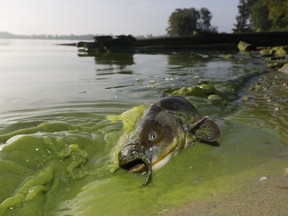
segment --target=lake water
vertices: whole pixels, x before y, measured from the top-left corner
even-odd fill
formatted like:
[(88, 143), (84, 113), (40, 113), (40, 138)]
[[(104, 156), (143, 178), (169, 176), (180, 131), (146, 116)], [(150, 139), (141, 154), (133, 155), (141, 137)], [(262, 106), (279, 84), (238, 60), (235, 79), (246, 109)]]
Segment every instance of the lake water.
[[(76, 47), (55, 45), (71, 41), (17, 40), (0, 40), (0, 173), (0, 215), (155, 215), (191, 202), (211, 196), (216, 196), (239, 191), (248, 181), (264, 176), (281, 175), (287, 166), (288, 147), (288, 76), (267, 67), (263, 58), (242, 53), (208, 52), (201, 52), (162, 54), (110, 54), (82, 57), (78, 57)], [(110, 115), (116, 115), (142, 104), (148, 105), (156, 101), (163, 94), (176, 94), (186, 97), (202, 114), (211, 116), (220, 127), (221, 133), (218, 147), (198, 143), (194, 146), (182, 151), (164, 167), (154, 173), (152, 183), (144, 188), (139, 186), (144, 182), (145, 176), (130, 174), (122, 170), (111, 174), (109, 167), (112, 152), (123, 132), (121, 122), (112, 122), (106, 119)], [(209, 95), (187, 93), (187, 89), (203, 85), (213, 86), (222, 97), (220, 102), (208, 99)]]

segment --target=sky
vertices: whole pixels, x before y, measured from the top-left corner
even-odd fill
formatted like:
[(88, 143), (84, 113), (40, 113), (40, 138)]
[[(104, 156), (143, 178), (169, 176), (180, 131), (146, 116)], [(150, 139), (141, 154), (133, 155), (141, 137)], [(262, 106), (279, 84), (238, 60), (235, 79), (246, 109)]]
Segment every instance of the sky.
[(16, 34), (111, 34), (115, 35), (124, 34), (131, 34), (135, 36), (144, 35), (165, 35), (169, 17), (173, 11), (178, 8), (189, 8), (193, 7), (199, 9), (206, 6), (211, 12), (213, 17), (211, 21), (212, 25), (218, 26), (218, 32), (232, 32), (233, 25), (237, 14), (237, 6), (240, 0), (0, 0), (0, 31), (5, 31)]

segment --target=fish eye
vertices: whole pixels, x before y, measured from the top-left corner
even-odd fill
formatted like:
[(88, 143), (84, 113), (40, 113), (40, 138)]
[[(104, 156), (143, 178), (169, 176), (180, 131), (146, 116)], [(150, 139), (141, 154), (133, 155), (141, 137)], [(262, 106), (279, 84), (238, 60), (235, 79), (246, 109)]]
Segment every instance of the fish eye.
[(158, 138), (158, 134), (155, 132), (151, 132), (148, 137), (148, 138), (150, 141), (154, 141)]

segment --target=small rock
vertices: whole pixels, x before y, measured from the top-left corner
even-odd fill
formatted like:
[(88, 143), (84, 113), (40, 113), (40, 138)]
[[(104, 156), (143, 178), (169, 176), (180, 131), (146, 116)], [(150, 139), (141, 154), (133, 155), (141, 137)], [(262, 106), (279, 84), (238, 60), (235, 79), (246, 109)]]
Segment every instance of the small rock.
[(250, 98), (248, 97), (250, 96), (245, 95), (243, 97), (242, 95), (242, 99), (241, 97), (242, 101), (248, 102)]
[(256, 50), (256, 47), (254, 45), (247, 43), (243, 41), (240, 41), (238, 44), (238, 49), (241, 51), (251, 51)]
[(212, 94), (208, 96), (208, 98), (213, 104), (217, 105), (226, 106), (227, 104), (227, 100), (226, 100), (219, 95), (215, 94)]
[(284, 176), (288, 176), (288, 168), (284, 168), (283, 175)]
[(284, 59), (287, 54), (287, 51), (283, 48), (285, 47), (280, 47), (282, 46), (278, 47), (274, 47), (273, 49), (275, 53), (276, 56), (284, 57)]
[(227, 54), (225, 57), (226, 60), (230, 60), (234, 58), (233, 54)]
[(287, 63), (279, 69), (280, 72), (284, 72), (282, 73), (288, 74), (288, 63)]
[(266, 176), (262, 176), (259, 180), (259, 182), (261, 182), (267, 180), (269, 178)]

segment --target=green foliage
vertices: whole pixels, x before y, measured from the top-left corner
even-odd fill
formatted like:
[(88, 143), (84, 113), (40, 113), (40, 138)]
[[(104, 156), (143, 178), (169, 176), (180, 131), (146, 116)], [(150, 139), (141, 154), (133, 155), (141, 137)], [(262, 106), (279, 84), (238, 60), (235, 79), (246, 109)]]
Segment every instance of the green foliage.
[(271, 28), (271, 30), (279, 31), (280, 30), (288, 30), (288, 1), (279, 0), (269, 1), (266, 0), (268, 9), (269, 9), (269, 13), (268, 18), (272, 25)]
[(250, 15), (249, 8), (248, 0), (240, 0), (238, 7), (238, 9), (239, 15), (235, 17), (237, 22), (234, 26), (236, 27), (233, 30), (233, 31), (238, 33), (241, 32), (249, 32), (253, 29), (251, 29), (251, 24), (249, 23), (249, 19)]
[(249, 26), (248, 21), (250, 21), (253, 31), (261, 32), (262, 31), (288, 31), (288, 1), (286, 0), (240, 0), (238, 6), (239, 14), (236, 18), (237, 22), (235, 26), (234, 32), (245, 32)]
[(185, 9), (177, 9), (170, 15), (169, 20), (169, 24), (166, 30), (169, 36), (186, 36), (193, 35), (194, 31), (207, 32), (216, 32), (217, 27), (211, 26), (210, 22), (212, 18), (212, 15), (210, 11), (206, 8), (202, 8), (198, 10), (192, 7), (193, 8)]
[(199, 13), (200, 15), (200, 19), (198, 21), (198, 29), (202, 31), (207, 32), (211, 31), (211, 26), (210, 22), (212, 18), (212, 15), (210, 11), (206, 8), (201, 8)]
[(269, 30), (271, 27), (271, 20), (270, 22), (268, 18), (269, 14), (269, 9), (264, 5), (262, 1), (257, 0), (252, 6), (250, 10), (251, 14), (251, 22), (253, 26), (253, 30), (256, 31), (269, 31)]

